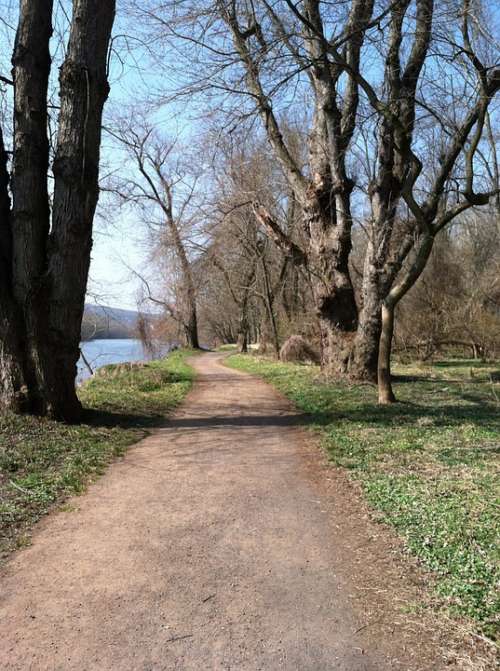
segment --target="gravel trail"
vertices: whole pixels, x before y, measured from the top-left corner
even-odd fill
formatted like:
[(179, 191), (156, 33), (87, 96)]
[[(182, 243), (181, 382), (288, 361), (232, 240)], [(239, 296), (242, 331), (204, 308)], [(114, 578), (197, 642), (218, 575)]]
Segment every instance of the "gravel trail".
[(31, 546), (14, 554), (0, 575), (0, 670), (95, 671), (224, 670), (369, 671), (438, 669), (437, 660), (424, 661), (417, 636), (401, 627), (401, 610), (371, 600), (369, 586), (359, 595), (364, 563), (377, 566), (383, 589), (385, 560), (376, 544), (371, 557), (369, 522), (358, 512), (349, 510), (348, 496), (335, 486), (335, 469), (329, 468), (288, 402), (262, 381), (224, 366), (220, 354), (207, 353), (192, 360), (199, 378), (185, 402), (162, 427), (131, 449), (82, 495), (71, 500), (66, 512), (54, 512), (38, 525)]

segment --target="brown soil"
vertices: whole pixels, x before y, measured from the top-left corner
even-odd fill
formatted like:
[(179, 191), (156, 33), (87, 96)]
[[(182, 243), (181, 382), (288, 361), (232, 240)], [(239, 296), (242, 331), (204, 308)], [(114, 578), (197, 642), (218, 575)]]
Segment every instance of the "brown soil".
[(419, 573), (400, 562), (398, 544), (388, 545), (389, 534), (370, 519), (355, 490), (340, 472), (330, 468), (288, 402), (262, 381), (222, 366), (221, 355), (207, 354), (192, 360), (200, 376), (188, 399), (163, 427), (134, 447), (82, 496), (72, 500), (69, 512), (54, 513), (39, 524), (31, 546), (17, 553), (3, 571), (0, 583), (0, 666), (1, 670), (156, 671), (162, 670), (315, 671), (436, 670), (462, 667), (459, 659), (444, 652), (439, 629), (405, 611), (419, 593)]

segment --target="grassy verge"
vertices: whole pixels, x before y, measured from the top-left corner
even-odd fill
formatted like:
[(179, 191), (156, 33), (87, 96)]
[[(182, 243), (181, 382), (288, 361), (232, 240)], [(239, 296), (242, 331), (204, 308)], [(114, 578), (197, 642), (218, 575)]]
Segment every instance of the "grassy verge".
[(404, 538), (408, 549), (435, 573), (438, 602), (454, 613), (471, 619), (479, 631), (493, 638), (498, 634), (499, 600), (498, 596), (500, 509), (499, 500), (500, 384), (492, 382), (493, 367), (466, 361), (448, 361), (420, 368), (405, 366), (397, 366), (398, 380), (395, 386), (397, 396), (402, 402), (389, 407), (376, 406), (376, 390), (369, 386), (351, 386), (340, 383), (325, 383), (316, 367), (275, 363), (253, 356), (234, 355), (229, 358), (229, 365), (259, 375), (274, 385), (308, 415), (305, 420), (322, 433), (324, 444), (334, 463), (349, 470), (351, 476), (361, 482), (366, 498), (382, 520), (393, 526)]
[(30, 527), (55, 504), (76, 493), (83, 491), (89, 482), (103, 472), (110, 461), (143, 436), (148, 426), (155, 424), (184, 398), (192, 383), (193, 374), (185, 359), (188, 352), (178, 350), (165, 359), (142, 365), (107, 366), (80, 388), (79, 394), (86, 411), (83, 424), (70, 426), (40, 418), (26, 416), (0, 415), (0, 559), (13, 549), (27, 542)]

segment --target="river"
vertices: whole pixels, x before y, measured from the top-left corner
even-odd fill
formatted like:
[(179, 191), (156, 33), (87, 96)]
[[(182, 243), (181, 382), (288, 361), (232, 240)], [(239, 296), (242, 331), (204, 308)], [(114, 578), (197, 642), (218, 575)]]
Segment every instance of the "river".
[[(146, 360), (153, 358), (158, 358), (165, 355), (169, 349), (168, 345), (161, 345), (157, 348), (153, 357), (146, 352), (140, 340), (132, 339), (95, 339), (97, 340), (86, 341), (81, 343), (81, 349), (84, 355), (91, 367), (94, 371), (101, 366), (109, 364), (127, 362), (134, 362)], [(90, 377), (90, 373), (81, 357), (78, 363), (77, 384)]]

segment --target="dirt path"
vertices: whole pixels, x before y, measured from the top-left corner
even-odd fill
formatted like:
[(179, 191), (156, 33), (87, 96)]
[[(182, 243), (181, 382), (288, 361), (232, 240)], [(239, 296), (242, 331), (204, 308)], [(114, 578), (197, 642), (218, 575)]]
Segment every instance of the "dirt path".
[(239, 670), (355, 671), (397, 669), (438, 669), (438, 664), (424, 657), (417, 638), (405, 628), (399, 608), (389, 609), (359, 590), (362, 564), (385, 566), (387, 562), (364, 548), (361, 558), (357, 550), (372, 539), (359, 512), (341, 520), (335, 482), (324, 487), (328, 473), (318, 449), (311, 445), (289, 405), (266, 384), (222, 366), (219, 355), (207, 354), (193, 360), (200, 376), (193, 391), (165, 428), (139, 443), (83, 496), (73, 499), (74, 510), (53, 514), (38, 526), (32, 546), (14, 555), (0, 579), (0, 670), (135, 670)]

